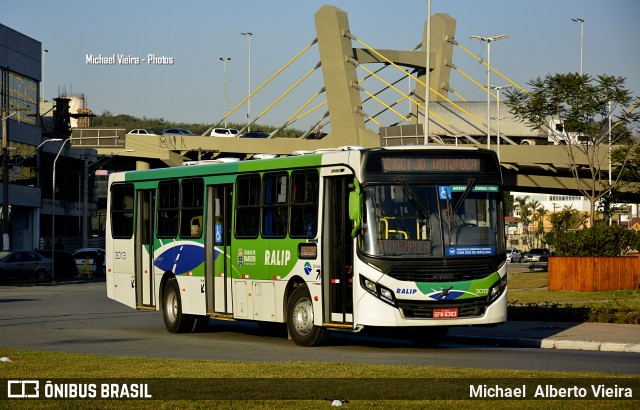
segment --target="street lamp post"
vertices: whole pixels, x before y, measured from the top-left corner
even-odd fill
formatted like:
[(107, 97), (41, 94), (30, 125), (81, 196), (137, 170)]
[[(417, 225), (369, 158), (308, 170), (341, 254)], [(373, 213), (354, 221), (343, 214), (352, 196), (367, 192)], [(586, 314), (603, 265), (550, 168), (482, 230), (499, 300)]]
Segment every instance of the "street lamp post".
[(581, 18), (572, 18), (571, 20), (575, 22), (580, 23), (581, 28), (580, 31), (580, 76), (582, 76), (583, 72), (583, 45), (584, 31), (583, 29), (585, 20)]
[(226, 129), (227, 125), (227, 62), (231, 60), (231, 58), (219, 58), (224, 64), (224, 126)]
[(501, 104), (500, 95), (500, 90), (505, 89), (511, 88), (511, 85), (505, 85), (501, 86), (490, 86), (491, 89), (495, 89), (497, 94), (496, 93), (497, 101), (497, 152), (498, 158), (500, 161), (500, 143), (501, 145), (500, 136), (500, 102)]
[(250, 119), (251, 101), (251, 39), (253, 34), (250, 32), (244, 32), (240, 34), (248, 37), (248, 95), (247, 118), (247, 132), (249, 132), (251, 123)]
[(490, 149), (490, 81), (491, 65), (490, 58), (491, 42), (506, 38), (509, 36), (502, 34), (489, 37), (483, 37), (475, 35), (470, 36), (469, 38), (487, 42), (487, 108), (487, 148)]
[(14, 166), (18, 167), (29, 158), (33, 155), (45, 144), (51, 142), (58, 142), (63, 140), (59, 138), (51, 138), (53, 139), (48, 139), (39, 144), (30, 154), (25, 157), (17, 164)]
[(52, 217), (51, 248), (52, 270), (51, 279), (53, 280), (55, 277), (55, 237), (55, 218), (56, 184), (56, 164), (59, 157), (66, 144), (73, 138), (69, 138), (64, 140), (53, 162), (52, 177)]

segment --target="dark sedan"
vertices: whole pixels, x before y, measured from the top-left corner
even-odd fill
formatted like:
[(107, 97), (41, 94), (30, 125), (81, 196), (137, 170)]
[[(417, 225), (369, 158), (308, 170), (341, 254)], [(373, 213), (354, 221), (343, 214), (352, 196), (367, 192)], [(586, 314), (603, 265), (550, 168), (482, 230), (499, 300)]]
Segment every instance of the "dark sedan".
[(523, 262), (547, 262), (550, 255), (551, 257), (551, 250), (544, 248), (533, 248), (527, 252), (522, 255)]
[(240, 135), (238, 138), (269, 138), (270, 134), (265, 132), (257, 131), (253, 132), (248, 132)]
[[(67, 279), (74, 278), (77, 274), (76, 263), (71, 253), (71, 252), (56, 250), (55, 251), (45, 249), (43, 250), (35, 250), (35, 252), (54, 261), (55, 265), (54, 275), (56, 279)], [(53, 255), (54, 251), (55, 255)]]
[(35, 279), (39, 281), (43, 281), (49, 279), (51, 274), (52, 262), (51, 260), (33, 251), (23, 250), (18, 250), (14, 251), (0, 251), (0, 280), (15, 279)]

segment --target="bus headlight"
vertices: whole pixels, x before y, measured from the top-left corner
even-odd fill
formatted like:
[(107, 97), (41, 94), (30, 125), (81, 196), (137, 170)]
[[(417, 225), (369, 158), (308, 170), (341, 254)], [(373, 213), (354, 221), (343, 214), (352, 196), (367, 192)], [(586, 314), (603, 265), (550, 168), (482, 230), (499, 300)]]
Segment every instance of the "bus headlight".
[(393, 296), (392, 292), (388, 289), (381, 287), (380, 288), (380, 294), (381, 298), (385, 299), (390, 302), (393, 302)]
[(363, 277), (362, 276), (363, 279), (364, 287), (371, 292), (377, 294), (377, 289), (375, 283)]
[(489, 296), (489, 303), (491, 303), (497, 299), (504, 291), (507, 285), (507, 275), (506, 275), (490, 289)]
[(395, 307), (395, 298), (393, 292), (389, 289), (378, 284), (370, 280), (363, 276), (360, 276), (361, 280), (360, 279), (361, 284), (367, 291), (375, 296), (379, 299)]

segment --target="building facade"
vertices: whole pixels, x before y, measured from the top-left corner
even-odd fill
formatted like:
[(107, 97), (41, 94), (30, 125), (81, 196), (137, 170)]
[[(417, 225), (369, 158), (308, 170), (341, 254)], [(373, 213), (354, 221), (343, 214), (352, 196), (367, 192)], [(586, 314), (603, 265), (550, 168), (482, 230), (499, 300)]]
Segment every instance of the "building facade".
[[(32, 249), (44, 247), (48, 243), (53, 245), (55, 238), (51, 238), (54, 222), (56, 235), (65, 242), (78, 242), (82, 232), (83, 216), (91, 212), (91, 207), (82, 196), (90, 191), (89, 166), (93, 150), (71, 148), (69, 142), (63, 142), (65, 136), (56, 135), (45, 125), (52, 122), (41, 118), (43, 114), (51, 115), (51, 110), (41, 111), (41, 105), (46, 106), (40, 93), (43, 51), (41, 43), (0, 23), (0, 106), (2, 114), (2, 156), (0, 200), (0, 231), (2, 235), (2, 249)], [(55, 162), (58, 175), (55, 183), (52, 176)], [(61, 156), (54, 160), (59, 152)]]

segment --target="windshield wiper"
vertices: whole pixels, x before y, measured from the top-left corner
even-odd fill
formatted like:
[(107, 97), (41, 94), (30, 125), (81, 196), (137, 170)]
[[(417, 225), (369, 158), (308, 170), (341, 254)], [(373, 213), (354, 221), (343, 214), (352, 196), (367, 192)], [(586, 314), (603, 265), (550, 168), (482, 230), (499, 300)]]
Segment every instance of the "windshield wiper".
[(409, 185), (403, 178), (399, 178), (397, 182), (400, 182), (402, 186), (404, 191), (407, 195), (414, 206), (427, 221), (430, 217), (430, 212), (419, 199), (413, 190)]
[(477, 179), (473, 178), (469, 178), (468, 184), (465, 190), (461, 196), (457, 201), (453, 207), (451, 214), (451, 215), (455, 215), (464, 202), (475, 185)]

